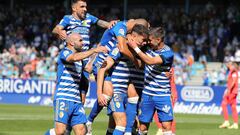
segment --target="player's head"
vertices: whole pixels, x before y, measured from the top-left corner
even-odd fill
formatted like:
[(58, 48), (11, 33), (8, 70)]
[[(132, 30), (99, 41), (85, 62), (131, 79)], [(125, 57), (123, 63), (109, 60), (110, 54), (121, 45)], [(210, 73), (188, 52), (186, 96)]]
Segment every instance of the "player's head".
[(83, 44), (83, 40), (81, 36), (77, 33), (72, 33), (68, 35), (66, 40), (67, 44), (67, 45), (72, 46), (75, 50), (76, 51), (81, 51)]
[(86, 0), (72, 0), (72, 6), (71, 4), (73, 13), (74, 14), (77, 16), (78, 16), (79, 19), (85, 19), (87, 11), (87, 5)]
[(231, 60), (227, 62), (226, 65), (229, 70), (238, 69), (238, 65), (236, 61), (232, 60)]
[(129, 27), (133, 28), (134, 25), (139, 24), (140, 24), (146, 27), (147, 28), (151, 27), (150, 26), (149, 23), (144, 19), (140, 18), (138, 19), (132, 19), (128, 20), (129, 26)]
[(131, 38), (134, 38), (134, 42), (135, 40), (138, 45), (140, 47), (146, 44), (148, 39), (148, 28), (143, 25), (139, 24), (136, 24), (132, 29), (131, 33), (129, 34), (133, 37)]
[(158, 47), (161, 43), (165, 43), (164, 42), (165, 31), (163, 27), (155, 27), (157, 28), (152, 28), (149, 32), (149, 41), (150, 45), (154, 48)]

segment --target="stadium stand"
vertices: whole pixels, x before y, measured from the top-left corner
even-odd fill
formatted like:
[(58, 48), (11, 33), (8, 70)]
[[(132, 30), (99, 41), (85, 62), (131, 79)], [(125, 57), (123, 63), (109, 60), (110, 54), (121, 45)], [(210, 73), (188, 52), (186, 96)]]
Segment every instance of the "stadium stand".
[[(240, 47), (240, 32), (238, 31), (240, 22), (240, 12), (238, 6), (230, 3), (226, 6), (213, 5), (209, 2), (204, 5), (193, 5), (188, 14), (186, 13), (183, 6), (162, 4), (152, 5), (146, 5), (146, 8), (141, 8), (136, 5), (129, 5), (128, 18), (135, 18), (142, 17), (148, 19), (153, 27), (163, 24), (167, 28), (166, 39), (166, 43), (172, 47), (175, 53), (176, 84), (203, 84), (204, 80), (203, 78), (205, 71), (205, 67), (207, 72), (212, 72), (216, 65), (221, 68), (221, 63), (209, 63), (212, 62), (223, 62), (225, 57), (234, 56), (235, 52), (238, 52)], [(0, 77), (17, 78), (33, 78), (50, 79), (54, 80), (56, 75), (56, 57), (60, 48), (61, 41), (57, 40), (53, 36), (51, 32), (52, 28), (62, 17), (66, 10), (59, 5), (55, 5), (51, 4), (50, 6), (28, 7), (21, 5), (15, 5), (13, 13), (9, 8), (5, 7), (0, 9), (0, 73)], [(110, 9), (108, 4), (95, 6), (90, 6), (90, 12), (104, 20), (122, 19), (122, 7), (112, 6)], [(98, 28), (92, 27), (92, 44), (97, 43), (102, 34), (103, 30)], [(219, 68), (224, 73), (226, 69)]]

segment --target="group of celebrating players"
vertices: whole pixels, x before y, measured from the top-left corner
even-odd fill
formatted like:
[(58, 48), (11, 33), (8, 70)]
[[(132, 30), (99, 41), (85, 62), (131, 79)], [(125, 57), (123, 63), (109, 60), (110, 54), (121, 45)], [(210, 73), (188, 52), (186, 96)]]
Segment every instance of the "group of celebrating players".
[[(87, 12), (87, 4), (85, 0), (72, 0), (72, 15), (65, 15), (58, 25), (54, 28), (53, 33), (65, 42), (65, 46), (58, 55), (57, 82), (56, 89), (54, 95), (54, 114), (55, 128), (47, 131), (46, 135), (59, 135), (70, 134), (72, 129), (76, 135), (92, 135), (92, 129), (91, 127), (94, 120), (103, 108), (106, 107), (109, 118), (108, 128), (106, 132), (107, 135), (129, 135), (134, 134), (147, 135), (149, 125), (152, 120), (155, 113), (162, 126), (162, 135), (173, 135), (172, 129), (173, 117), (173, 113), (172, 102), (176, 100), (176, 96), (171, 96), (171, 87), (175, 87), (170, 85), (173, 80), (172, 67), (174, 54), (170, 47), (164, 44), (164, 38), (165, 32), (163, 27), (150, 28), (149, 23), (144, 19), (132, 19), (125, 21), (114, 21), (108, 22), (101, 20)], [(93, 73), (97, 81), (97, 94), (98, 98), (87, 119), (83, 106), (88, 86), (87, 80), (89, 73)], [(89, 38), (89, 29), (92, 24), (96, 24), (101, 27), (106, 29), (99, 44), (96, 48), (91, 48)], [(137, 125), (138, 129), (137, 133), (134, 125)]]

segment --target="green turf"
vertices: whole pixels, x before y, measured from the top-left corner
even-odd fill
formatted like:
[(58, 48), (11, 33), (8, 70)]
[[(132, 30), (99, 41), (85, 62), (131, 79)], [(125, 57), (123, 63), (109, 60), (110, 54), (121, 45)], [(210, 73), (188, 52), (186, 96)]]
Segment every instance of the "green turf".
[[(0, 135), (43, 135), (45, 131), (53, 126), (53, 112), (51, 107), (36, 106), (14, 105), (0, 105)], [(177, 128), (177, 135), (240, 135), (240, 130), (218, 129), (218, 126), (223, 120), (221, 116), (203, 115), (176, 114)], [(104, 135), (107, 125), (107, 117), (104, 110), (97, 118), (93, 124), (93, 135)], [(149, 135), (155, 135), (157, 129), (155, 125), (156, 124), (152, 124), (150, 128)], [(89, 110), (86, 111), (89, 113)]]

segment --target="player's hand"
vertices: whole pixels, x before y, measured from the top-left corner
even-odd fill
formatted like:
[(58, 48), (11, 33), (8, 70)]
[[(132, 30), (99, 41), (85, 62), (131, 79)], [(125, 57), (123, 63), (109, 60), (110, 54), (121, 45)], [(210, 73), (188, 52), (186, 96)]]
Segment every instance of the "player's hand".
[(99, 95), (98, 96), (98, 102), (100, 106), (107, 106), (107, 100), (103, 94)]
[(172, 76), (173, 75), (172, 72), (165, 72), (166, 77), (168, 77), (170, 79)]
[(138, 43), (135, 41), (133, 37), (129, 37), (128, 40), (128, 44), (131, 48), (135, 49), (134, 48), (138, 47)]
[(115, 26), (118, 21), (121, 21), (119, 20), (114, 20), (109, 22), (109, 26), (108, 29), (110, 29), (114, 26)]
[(105, 68), (107, 65), (107, 61), (104, 61), (101, 66), (101, 68)]
[(67, 34), (65, 30), (59, 30), (59, 38), (63, 40), (65, 40), (67, 36)]
[(141, 60), (137, 59), (134, 61), (134, 64), (135, 68), (140, 69), (141, 65)]
[(108, 52), (107, 48), (103, 46), (97, 46), (99, 47), (95, 48), (94, 52), (97, 53), (101, 52), (106, 53)]

